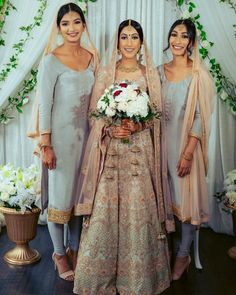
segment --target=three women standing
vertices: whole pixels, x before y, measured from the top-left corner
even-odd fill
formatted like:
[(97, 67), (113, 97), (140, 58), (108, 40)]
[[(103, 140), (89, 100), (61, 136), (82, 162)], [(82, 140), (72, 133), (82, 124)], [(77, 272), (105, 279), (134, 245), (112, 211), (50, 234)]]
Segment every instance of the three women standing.
[(209, 220), (208, 199), (206, 182), (208, 146), (209, 124), (212, 108), (212, 102), (214, 95), (214, 89), (212, 79), (209, 72), (200, 61), (198, 53), (198, 45), (195, 24), (190, 20), (186, 19), (184, 20), (178, 20), (171, 26), (168, 37), (168, 48), (172, 51), (173, 58), (170, 62), (159, 67), (162, 84), (162, 97), (164, 106), (163, 115), (162, 145), (163, 179), (163, 187), (165, 196), (171, 195), (172, 199), (174, 215), (181, 221), (182, 231), (182, 236), (181, 241), (172, 273), (173, 280), (179, 279), (190, 263), (189, 250), (194, 237), (196, 226)]
[[(91, 43), (87, 32), (86, 23), (82, 10), (75, 3), (69, 3), (62, 6), (58, 12), (56, 22), (52, 30), (44, 56), (40, 64), (38, 80), (39, 120), (40, 146), (42, 154), (43, 167), (42, 176), (42, 190), (43, 208), (48, 207), (48, 227), (53, 244), (54, 252), (52, 257), (60, 277), (66, 280), (74, 281), (74, 272), (79, 244), (82, 222), (82, 217), (74, 216), (75, 205), (77, 201), (76, 194), (84, 147), (88, 132), (88, 126), (87, 113), (94, 80), (94, 73), (97, 59), (96, 52)], [(67, 253), (64, 244), (64, 224), (68, 224), (69, 238)], [(81, 35), (86, 35), (91, 48), (85, 48), (81, 43)], [(59, 33), (63, 40), (62, 46), (56, 47), (56, 37)]]

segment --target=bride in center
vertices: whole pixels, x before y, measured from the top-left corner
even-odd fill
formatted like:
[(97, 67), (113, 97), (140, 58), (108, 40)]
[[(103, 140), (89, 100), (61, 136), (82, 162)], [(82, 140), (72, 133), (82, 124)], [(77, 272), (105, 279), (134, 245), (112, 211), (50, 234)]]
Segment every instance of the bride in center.
[[(106, 118), (91, 119), (91, 130), (86, 148), (82, 171), (84, 176), (79, 180), (82, 184), (82, 189), (79, 193), (79, 202), (77, 206), (77, 214), (89, 216), (85, 219), (75, 275), (74, 293), (94, 295), (102, 294), (139, 295), (156, 295), (168, 288), (171, 280), (166, 232), (173, 231), (174, 222), (170, 202), (164, 199), (161, 186), (160, 165), (160, 121), (155, 119), (142, 123), (126, 119), (117, 124), (110, 124)], [(161, 111), (160, 80), (157, 71), (152, 62), (143, 38), (143, 31), (139, 23), (133, 20), (125, 20), (120, 24), (111, 54), (106, 54), (107, 63), (101, 65), (97, 75), (91, 102), (90, 111), (94, 112), (97, 106), (97, 102), (107, 88), (111, 85), (125, 80), (128, 84), (134, 82), (138, 87), (149, 95), (151, 104), (156, 111)], [(142, 64), (138, 57), (144, 52)], [(128, 139), (128, 143), (124, 143), (121, 139)]]

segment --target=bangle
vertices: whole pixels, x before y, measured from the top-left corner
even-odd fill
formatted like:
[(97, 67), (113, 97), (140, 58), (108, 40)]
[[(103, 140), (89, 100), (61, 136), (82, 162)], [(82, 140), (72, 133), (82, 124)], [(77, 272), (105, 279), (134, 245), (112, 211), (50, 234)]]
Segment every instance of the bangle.
[(40, 150), (42, 150), (44, 152), (46, 148), (50, 148), (53, 149), (53, 146), (51, 145), (45, 145), (47, 144), (43, 145), (40, 146)]
[(186, 153), (182, 153), (182, 158), (183, 158), (188, 161), (192, 161), (193, 157), (193, 154), (189, 153), (185, 154)]
[(138, 132), (143, 130), (143, 124), (140, 122), (135, 123), (138, 125), (138, 129), (137, 130)]
[(107, 126), (106, 128), (105, 126), (105, 134), (112, 138), (112, 127), (111, 126)]

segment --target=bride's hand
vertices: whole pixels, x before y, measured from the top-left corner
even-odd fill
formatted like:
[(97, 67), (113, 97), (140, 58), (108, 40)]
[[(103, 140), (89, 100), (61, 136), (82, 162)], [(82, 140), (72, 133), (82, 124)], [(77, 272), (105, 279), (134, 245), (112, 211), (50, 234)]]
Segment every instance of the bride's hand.
[(127, 130), (128, 130), (132, 133), (133, 133), (139, 130), (140, 128), (139, 124), (133, 122), (132, 120), (128, 119), (123, 119), (122, 122), (122, 127)]
[(116, 126), (112, 127), (112, 137), (117, 138), (127, 138), (131, 135), (131, 131), (127, 129), (123, 128), (123, 126)]

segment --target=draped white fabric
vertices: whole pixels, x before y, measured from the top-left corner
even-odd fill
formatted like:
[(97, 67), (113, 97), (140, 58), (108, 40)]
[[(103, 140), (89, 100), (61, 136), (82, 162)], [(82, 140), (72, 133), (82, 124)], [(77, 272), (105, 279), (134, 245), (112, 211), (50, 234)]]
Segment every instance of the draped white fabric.
[[(89, 2), (87, 19), (92, 38), (102, 57), (119, 23), (124, 19), (133, 18), (142, 24), (147, 42), (156, 64), (162, 63), (167, 59), (162, 50), (166, 45), (167, 33), (172, 22), (180, 16), (173, 0), (98, 0), (94, 3)], [(212, 129), (209, 150), (209, 174), (208, 178), (209, 194), (209, 201), (212, 213), (212, 218), (210, 225), (214, 230), (232, 234), (232, 225), (231, 216), (222, 211), (217, 205), (213, 195), (216, 191), (222, 190), (223, 175), (236, 166), (235, 144), (236, 140), (236, 119), (228, 112), (223, 104), (217, 99), (212, 120)], [(226, 75), (236, 82), (236, 68), (235, 59), (236, 42), (232, 25), (235, 21), (235, 12), (224, 4), (219, 4), (218, 0), (195, 0), (204, 26), (208, 36), (215, 44), (211, 51), (212, 55), (219, 61)], [(0, 107), (4, 106), (8, 97), (19, 89), (21, 83), (31, 68), (40, 58), (47, 40), (50, 27), (59, 6), (70, 1), (60, 0), (48, 0), (48, 5), (41, 26), (34, 29), (33, 39), (26, 43), (24, 52), (20, 56), (20, 62), (18, 68), (12, 71), (6, 81), (0, 84)], [(32, 154), (33, 145), (26, 137), (27, 126), (29, 121), (34, 93), (30, 93), (31, 103), (25, 105), (23, 115), (15, 114), (16, 118), (6, 125), (0, 125), (0, 164), (10, 162), (20, 166), (27, 166), (36, 161)], [(5, 35), (6, 47), (0, 47), (0, 71), (9, 59), (12, 53), (12, 44), (16, 43), (24, 34), (17, 28), (31, 23), (38, 8), (38, 1), (26, 0), (22, 1), (11, 0), (18, 10), (10, 13), (6, 20), (4, 30), (8, 33)]]

